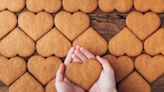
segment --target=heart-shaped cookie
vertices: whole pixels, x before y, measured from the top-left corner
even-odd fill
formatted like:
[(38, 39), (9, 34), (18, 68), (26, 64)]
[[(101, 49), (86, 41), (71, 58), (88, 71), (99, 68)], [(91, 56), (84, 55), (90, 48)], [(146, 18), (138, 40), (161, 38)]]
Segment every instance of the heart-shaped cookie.
[(62, 4), (61, 0), (26, 0), (26, 5), (28, 9), (29, 10), (36, 13), (41, 11), (44, 10), (50, 13), (55, 13), (56, 12), (61, 8)]
[(0, 3), (1, 1), (0, 6), (0, 11), (2, 11), (6, 9), (7, 9), (13, 12), (18, 12), (22, 10), (25, 6), (25, 0), (1, 0)]
[(160, 29), (148, 38), (145, 40), (144, 45), (145, 52), (149, 54), (150, 55), (156, 55), (162, 53), (160, 54), (164, 55), (164, 28), (160, 28)]
[(45, 92), (57, 92), (56, 88), (54, 84), (55, 83), (55, 79), (52, 80), (47, 84), (45, 88)]
[(74, 40), (73, 45), (74, 46), (79, 45), (85, 48), (93, 53), (93, 54), (98, 55), (102, 55), (106, 53), (107, 49), (107, 43), (105, 39), (100, 35), (92, 28), (91, 27), (89, 28), (82, 34), (76, 39)]
[(2, 56), (0, 56), (0, 69), (1, 67), (0, 72), (0, 79), (4, 84), (8, 86), (12, 83), (18, 78), (22, 75), (23, 75), (23, 72), (24, 74), (27, 68), (26, 67), (26, 63), (23, 59), (19, 57), (15, 57), (10, 59), (8, 59)]
[(159, 76), (160, 78), (160, 75), (164, 74), (164, 66), (163, 68), (164, 64), (164, 56), (160, 55), (159, 55), (152, 57), (148, 55), (144, 54), (143, 54), (139, 56), (138, 56), (135, 61), (135, 66), (138, 71), (150, 82), (151, 82), (155, 81)]
[(14, 83), (9, 87), (9, 92), (44, 92), (44, 87), (27, 72), (28, 73), (26, 73), (22, 76)]
[(68, 79), (82, 88), (86, 90), (89, 90), (90, 88), (96, 81), (98, 79), (101, 72), (102, 68), (101, 64), (99, 63), (100, 62), (94, 59), (88, 59), (88, 60), (81, 64), (82, 63), (75, 62), (68, 64), (66, 68), (65, 74)]
[(23, 31), (18, 28), (15, 28), (12, 32), (0, 41), (0, 54), (7, 57), (13, 57), (17, 55), (18, 53), (18, 55), (23, 57), (27, 57), (31, 55), (32, 55), (35, 50), (35, 44), (32, 39), (27, 36)]
[(134, 11), (136, 12), (129, 13), (126, 19), (126, 24), (131, 31), (138, 37), (142, 40), (143, 40), (153, 33), (154, 32), (159, 28), (160, 24), (161, 23), (160, 18), (157, 14), (152, 12), (148, 12), (143, 15), (142, 13), (138, 12)]
[(111, 12), (115, 10), (115, 9), (120, 12), (128, 12), (133, 6), (133, 0), (99, 0), (98, 3), (100, 9), (105, 12)]
[(58, 57), (64, 57), (66, 56), (68, 52), (71, 47), (71, 44), (68, 39), (64, 36), (57, 30), (55, 29), (57, 28), (53, 28), (52, 30), (45, 35), (40, 39), (37, 41), (36, 46), (37, 52), (41, 55), (46, 57), (50, 56), (54, 54)]
[(143, 47), (143, 45), (141, 41), (131, 32), (130, 32), (128, 28), (125, 28), (122, 30), (109, 41), (109, 45), (108, 46), (110, 53), (116, 56), (121, 56), (125, 54), (127, 54), (127, 55), (132, 57), (135, 56), (139, 55), (142, 51)]
[(14, 29), (17, 24), (17, 18), (15, 14), (9, 11), (4, 11), (0, 12), (0, 39), (10, 32), (13, 28)]
[(29, 59), (28, 64), (28, 68), (29, 72), (35, 76), (43, 85), (47, 84), (48, 82), (56, 76), (56, 73), (59, 67), (62, 62), (60, 59), (54, 56), (49, 57), (45, 59), (46, 58), (36, 55), (38, 56), (34, 56)]
[(130, 57), (126, 56), (120, 56), (122, 57), (116, 58), (115, 56), (109, 55), (104, 56), (105, 59), (107, 59), (114, 70), (115, 72), (116, 81), (118, 82), (122, 80), (123, 79), (134, 70), (134, 62)]
[(77, 12), (73, 14), (63, 11), (62, 11), (57, 14), (56, 15), (54, 21), (56, 26), (59, 30), (60, 31), (69, 39), (72, 41), (73, 40), (88, 28), (90, 24), (90, 20), (87, 14), (86, 14), (82, 12)]
[(80, 10), (86, 13), (90, 13), (94, 11), (97, 7), (97, 0), (63, 0), (62, 3), (63, 3), (63, 7), (66, 11), (71, 12), (75, 12), (79, 10)]
[(129, 76), (123, 81), (121, 81), (123, 82), (119, 84), (118, 89), (119, 92), (152, 92), (151, 89), (150, 85), (136, 72), (134, 72)]
[(145, 12), (149, 10), (150, 10), (157, 13), (164, 13), (164, 0), (134, 0), (134, 5), (135, 9), (141, 12)]
[(24, 12), (22, 13), (21, 13), (18, 19), (18, 24), (21, 29), (26, 33), (34, 40), (36, 41), (37, 40), (42, 36), (49, 31), (50, 31), (50, 30), (53, 26), (53, 19), (52, 15), (51, 15), (48, 13), (44, 12), (40, 12), (36, 14), (35, 14), (31, 12)]

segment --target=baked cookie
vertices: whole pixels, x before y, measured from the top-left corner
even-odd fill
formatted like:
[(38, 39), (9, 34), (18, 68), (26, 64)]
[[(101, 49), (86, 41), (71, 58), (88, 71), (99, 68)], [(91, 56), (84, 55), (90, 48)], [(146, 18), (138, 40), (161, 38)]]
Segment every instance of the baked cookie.
[(57, 28), (53, 28), (52, 30), (45, 35), (40, 39), (37, 41), (36, 45), (36, 49), (39, 54), (46, 57), (50, 56), (54, 54), (58, 57), (64, 57), (66, 56), (68, 52), (71, 47), (71, 44), (68, 39), (61, 34), (58, 30), (55, 29)]
[(2, 11), (6, 9), (7, 9), (13, 12), (18, 12), (22, 10), (25, 6), (25, 0), (1, 0), (0, 3), (1, 1), (0, 6), (0, 11)]
[(20, 78), (14, 83), (9, 87), (9, 92), (44, 92), (44, 87), (36, 80), (28, 73), (26, 73), (22, 76), (20, 77), (22, 78)]
[(53, 26), (53, 19), (52, 15), (51, 15), (48, 13), (44, 12), (40, 12), (36, 14), (35, 14), (31, 12), (25, 12), (21, 13), (18, 19), (18, 24), (21, 29), (26, 33), (34, 40), (36, 41), (37, 40), (42, 36), (49, 31), (50, 31)]
[(26, 67), (26, 63), (23, 59), (19, 57), (15, 57), (10, 59), (5, 58), (7, 57), (0, 56), (0, 68), (1, 66), (0, 73), (0, 79), (4, 84), (8, 86), (12, 83), (18, 78), (22, 75), (23, 75), (23, 72), (24, 74), (27, 68)]
[(164, 0), (134, 0), (134, 5), (135, 9), (141, 12), (145, 12), (149, 10), (150, 10), (157, 13), (164, 13)]
[(50, 13), (55, 13), (56, 12), (61, 8), (62, 4), (61, 0), (26, 0), (26, 5), (28, 9), (29, 10), (36, 13), (41, 11), (44, 10)]
[(97, 0), (63, 0), (62, 3), (63, 3), (63, 7), (66, 11), (71, 12), (75, 12), (79, 10), (80, 10), (86, 13), (90, 13), (94, 11), (97, 7)]
[(57, 92), (55, 85), (55, 80), (57, 79), (54, 79), (52, 80), (47, 84), (45, 88), (45, 92)]
[(123, 29), (109, 41), (108, 50), (109, 48), (110, 53), (116, 56), (121, 56), (125, 54), (127, 54), (127, 55), (132, 57), (135, 56), (139, 55), (142, 51), (143, 49), (143, 45), (141, 41), (130, 31), (129, 30), (128, 28), (125, 28)]
[(46, 84), (52, 79), (56, 76), (56, 73), (59, 67), (62, 62), (60, 59), (54, 56), (49, 57), (45, 59), (46, 58), (37, 55), (36, 56), (32, 56), (28, 61), (28, 70), (33, 76), (34, 74), (34, 78), (35, 76), (37, 80), (38, 79), (44, 86)]
[(150, 55), (156, 55), (162, 53), (160, 54), (164, 55), (164, 28), (160, 28), (160, 29), (148, 38), (145, 40), (144, 45), (145, 52), (149, 54)]
[(54, 21), (56, 28), (60, 30), (58, 31), (61, 31), (66, 37), (72, 41), (83, 32), (88, 28), (90, 24), (90, 20), (87, 14), (86, 14), (82, 12), (76, 12), (73, 14), (63, 11), (62, 11), (57, 14), (56, 15)]
[(123, 81), (121, 81), (123, 82), (119, 84), (118, 89), (119, 92), (152, 92), (151, 89), (150, 85), (136, 72), (134, 72), (129, 76)]
[(98, 3), (100, 9), (104, 12), (111, 12), (115, 10), (115, 9), (120, 12), (128, 12), (133, 6), (133, 0), (99, 0)]
[(134, 69), (134, 62), (130, 57), (126, 56), (122, 56), (118, 58), (114, 56), (110, 55), (103, 56), (105, 57), (103, 58), (107, 59), (114, 70), (115, 72), (116, 81), (118, 82), (125, 78), (125, 77), (131, 73)]
[(144, 54), (143, 54), (139, 56), (138, 56), (135, 61), (135, 66), (138, 71), (150, 82), (153, 82), (154, 81), (163, 74), (164, 74), (164, 66), (163, 68), (164, 64), (164, 56), (160, 55), (159, 55), (152, 57), (148, 55)]
[(126, 19), (126, 24), (131, 31), (138, 37), (142, 40), (143, 40), (153, 33), (154, 32), (160, 27), (160, 22), (161, 24), (160, 18), (157, 14), (152, 12), (148, 12), (143, 15), (142, 13), (136, 11), (134, 12), (133, 12), (129, 14), (128, 15)]
[(92, 28), (91, 27), (89, 28), (82, 34), (76, 39), (74, 40), (73, 45), (74, 46), (79, 45), (85, 48), (93, 53), (93, 54), (98, 55), (102, 55), (106, 53), (107, 49), (107, 43), (105, 39), (100, 35)]
[(95, 59), (88, 59), (88, 60), (81, 64), (82, 63), (75, 62), (68, 64), (66, 68), (65, 74), (68, 79), (77, 85), (86, 90), (89, 90), (90, 88), (97, 80), (98, 79), (101, 72), (102, 68), (101, 64)]
[(15, 28), (12, 32), (0, 41), (0, 54), (7, 57), (13, 57), (17, 55), (24, 57), (27, 57), (33, 54), (35, 50), (35, 44), (32, 39), (27, 36), (23, 31), (18, 28)]

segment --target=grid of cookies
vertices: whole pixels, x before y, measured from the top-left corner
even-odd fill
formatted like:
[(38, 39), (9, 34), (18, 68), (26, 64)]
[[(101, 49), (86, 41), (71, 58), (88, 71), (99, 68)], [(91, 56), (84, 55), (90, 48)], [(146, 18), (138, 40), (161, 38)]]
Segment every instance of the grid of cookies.
[[(1, 0), (0, 3), (0, 65), (0, 80), (7, 86), (9, 86), (9, 92), (56, 92), (54, 85), (55, 78), (57, 69), (62, 62), (62, 60), (67, 54), (69, 49), (73, 46), (80, 45), (87, 49), (96, 55), (100, 55), (107, 59), (114, 69), (119, 92), (151, 92), (151, 88), (150, 84), (162, 75), (164, 74), (164, 28), (161, 28), (161, 21), (158, 13), (164, 13), (164, 0)], [(94, 12), (98, 6), (101, 11), (109, 13), (115, 10), (122, 13), (127, 12), (133, 7), (137, 10), (129, 13), (126, 19), (126, 28), (124, 28), (117, 34), (108, 42), (90, 25), (90, 17), (86, 14)], [(109, 52), (110, 54), (105, 53)]]

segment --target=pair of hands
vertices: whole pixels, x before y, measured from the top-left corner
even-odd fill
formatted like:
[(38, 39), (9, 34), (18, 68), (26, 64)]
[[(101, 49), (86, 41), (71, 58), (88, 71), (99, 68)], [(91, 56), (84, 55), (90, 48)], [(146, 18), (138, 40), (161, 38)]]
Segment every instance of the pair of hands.
[(95, 83), (90, 89), (89, 92), (117, 92), (116, 88), (116, 84), (114, 74), (114, 72), (112, 68), (109, 64), (107, 60), (104, 59), (99, 56), (96, 56), (96, 57), (91, 53), (82, 47), (78, 46), (74, 47), (76, 48), (72, 47), (69, 51), (68, 54), (64, 62), (64, 64), (61, 64), (57, 72), (56, 76), (56, 80), (55, 84), (57, 92), (85, 92), (85, 90), (75, 85), (65, 78), (64, 73), (65, 75), (65, 68), (67, 65), (73, 61), (74, 62), (78, 62), (82, 63), (86, 61), (88, 59), (95, 58), (102, 64), (103, 70), (102, 70), (99, 78)]

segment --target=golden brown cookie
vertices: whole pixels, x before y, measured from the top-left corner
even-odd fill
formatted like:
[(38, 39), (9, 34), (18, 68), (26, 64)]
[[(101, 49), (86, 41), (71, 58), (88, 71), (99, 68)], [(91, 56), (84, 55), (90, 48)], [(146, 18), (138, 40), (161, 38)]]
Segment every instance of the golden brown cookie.
[(115, 10), (115, 9), (120, 12), (128, 12), (133, 6), (133, 0), (99, 0), (98, 3), (100, 9), (104, 12), (111, 12)]
[(164, 56), (160, 55), (159, 55), (152, 57), (148, 55), (144, 54), (143, 54), (139, 56), (138, 56), (135, 61), (135, 66), (138, 71), (150, 82), (153, 82), (154, 81), (163, 74), (164, 74)]
[(23, 59), (19, 57), (15, 57), (10, 59), (5, 58), (7, 57), (0, 56), (0, 79), (4, 84), (8, 86), (12, 83), (18, 78), (22, 75), (23, 75), (23, 72), (24, 74), (27, 68), (26, 67), (26, 63)]
[(46, 57), (50, 56), (54, 54), (58, 57), (64, 57), (66, 56), (68, 52), (71, 47), (71, 44), (68, 39), (61, 34), (58, 30), (55, 29), (57, 28), (53, 28), (52, 30), (45, 35), (40, 39), (37, 41), (36, 46), (37, 52), (41, 55)]
[(32, 56), (28, 61), (28, 69), (30, 73), (34, 75), (34, 77), (35, 77), (44, 85), (46, 84), (56, 76), (56, 73), (59, 67), (62, 62), (60, 59), (54, 56), (49, 57), (45, 59), (45, 58), (38, 55), (34, 56)]
[(164, 55), (164, 28), (160, 28), (160, 29), (148, 38), (145, 40), (144, 44), (144, 48), (147, 54), (148, 53), (150, 55), (156, 55), (162, 53), (160, 54)]
[(62, 4), (61, 0), (26, 0), (26, 5), (28, 9), (29, 10), (36, 13), (41, 11), (44, 10), (50, 13), (55, 13), (56, 12), (61, 8)]
[(82, 88), (86, 90), (89, 90), (90, 88), (96, 81), (98, 79), (101, 72), (102, 68), (101, 64), (99, 63), (100, 62), (94, 59), (89, 59), (83, 63), (82, 64), (78, 62), (74, 62), (67, 65), (65, 73), (66, 77), (71, 81)]
[(22, 78), (20, 78), (14, 83), (9, 87), (9, 92), (44, 92), (44, 87), (36, 80), (28, 73), (26, 73), (22, 76), (20, 77)]
[(63, 0), (62, 4), (63, 2), (63, 7), (66, 11), (71, 12), (75, 12), (79, 10), (80, 10), (86, 13), (90, 13), (94, 11), (97, 7), (97, 0)]
[(25, 0), (1, 0), (0, 3), (0, 11), (2, 11), (6, 9), (7, 9), (13, 12), (18, 12), (22, 10), (25, 6)]
[(127, 55), (132, 57), (135, 56), (139, 55), (142, 51), (143, 47), (143, 45), (141, 41), (131, 32), (130, 31), (128, 28), (125, 28), (123, 29), (109, 41), (109, 45), (108, 46), (110, 53), (116, 56), (121, 56), (125, 54), (127, 54)]
[(55, 85), (55, 80), (57, 79), (54, 79), (52, 80), (47, 84), (45, 88), (45, 92), (57, 92)]
[(48, 13), (44, 12), (40, 12), (36, 14), (35, 14), (31, 12), (25, 12), (21, 13), (18, 19), (18, 24), (21, 29), (26, 33), (34, 40), (36, 41), (37, 40), (42, 36), (49, 31), (50, 31), (53, 26), (53, 19), (52, 15), (51, 15)]
[(141, 12), (145, 12), (149, 10), (150, 10), (157, 13), (164, 13), (164, 0), (134, 0), (134, 5), (135, 9)]
[(56, 15), (54, 20), (57, 30), (58, 28), (60, 32), (61, 31), (66, 37), (72, 41), (83, 32), (88, 28), (90, 24), (90, 20), (87, 14), (86, 14), (82, 12), (76, 12), (72, 14), (64, 11), (62, 11), (57, 14)]
[(129, 14), (128, 15), (126, 19), (126, 24), (131, 31), (138, 37), (142, 40), (144, 40), (146, 38), (158, 29), (160, 25), (160, 18), (157, 14), (152, 12), (148, 12), (143, 15), (142, 13), (136, 11), (134, 12), (133, 12)]
[(123, 82), (119, 84), (118, 89), (119, 92), (152, 92), (151, 89), (150, 85), (136, 72), (134, 72), (129, 76), (123, 81), (121, 81)]
[(24, 57), (27, 57), (33, 54), (35, 50), (35, 44), (32, 39), (27, 36), (23, 31), (18, 28), (15, 28), (12, 32), (0, 41), (0, 54), (7, 57), (13, 57), (17, 55)]
[(110, 55), (103, 56), (105, 57), (103, 58), (107, 59), (114, 70), (115, 72), (116, 81), (118, 82), (122, 80), (123, 79), (134, 70), (134, 62), (130, 57), (126, 56), (122, 56), (118, 58), (114, 56)]
[(13, 28), (14, 29), (17, 24), (17, 18), (15, 14), (11, 12), (6, 10), (7, 11), (4, 11), (0, 12), (0, 39), (10, 32)]
[(91, 27), (89, 28), (82, 34), (76, 39), (74, 40), (73, 45), (74, 46), (79, 45), (85, 48), (93, 53), (93, 54), (98, 55), (102, 55), (106, 53), (107, 49), (107, 43), (105, 39), (100, 35), (92, 28)]

